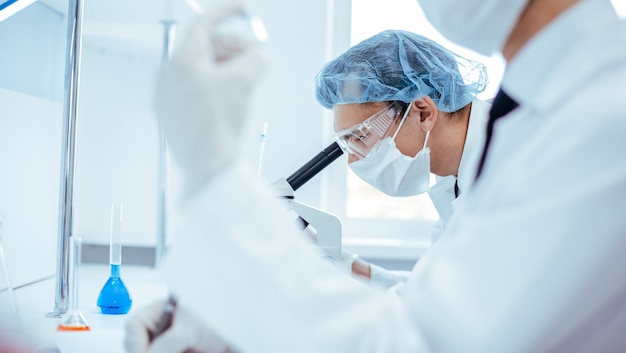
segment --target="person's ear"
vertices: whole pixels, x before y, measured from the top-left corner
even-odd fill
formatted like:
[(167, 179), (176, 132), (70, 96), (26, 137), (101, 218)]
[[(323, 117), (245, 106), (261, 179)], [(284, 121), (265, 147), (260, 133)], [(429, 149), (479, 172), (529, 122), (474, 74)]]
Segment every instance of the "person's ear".
[(418, 114), (418, 119), (416, 121), (420, 128), (424, 131), (430, 131), (434, 126), (437, 120), (438, 112), (437, 106), (435, 102), (428, 96), (421, 99), (413, 101), (411, 109), (410, 114)]

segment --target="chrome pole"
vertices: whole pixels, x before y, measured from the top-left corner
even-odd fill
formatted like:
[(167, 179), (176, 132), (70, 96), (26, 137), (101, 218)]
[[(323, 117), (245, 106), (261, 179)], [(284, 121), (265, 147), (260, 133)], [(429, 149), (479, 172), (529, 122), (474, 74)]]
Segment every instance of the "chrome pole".
[(54, 311), (51, 316), (59, 317), (68, 311), (68, 292), (70, 240), (72, 236), (73, 226), (73, 194), (74, 188), (76, 135), (79, 87), (80, 59), (82, 44), (83, 0), (70, 0), (68, 6), (66, 52), (64, 87), (65, 98), (64, 103), (64, 116), (62, 134), (59, 209), (58, 244)]
[[(168, 173), (167, 142), (164, 133), (160, 127), (159, 132), (158, 182), (157, 217), (157, 240), (155, 252), (155, 267), (160, 267), (167, 246), (166, 239), (166, 234), (167, 218), (166, 209), (168, 185)], [(175, 22), (172, 20), (166, 20), (162, 21), (164, 27), (163, 40), (162, 64), (168, 63), (170, 58), (172, 49), (175, 29)]]

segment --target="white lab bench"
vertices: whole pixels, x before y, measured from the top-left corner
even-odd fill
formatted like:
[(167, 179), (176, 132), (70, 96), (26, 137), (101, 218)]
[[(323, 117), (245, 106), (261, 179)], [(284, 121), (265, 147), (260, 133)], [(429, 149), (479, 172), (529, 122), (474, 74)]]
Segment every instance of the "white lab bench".
[[(123, 353), (124, 326), (129, 315), (135, 310), (167, 296), (166, 287), (160, 282), (158, 271), (149, 266), (122, 265), (121, 277), (131, 294), (133, 301), (131, 312), (125, 315), (105, 315), (100, 313), (97, 303), (99, 293), (110, 274), (109, 264), (99, 264), (83, 263), (81, 267), (79, 283), (79, 307), (92, 331), (85, 332), (57, 332), (57, 326), (65, 319), (45, 317), (54, 309), (55, 278), (53, 277), (15, 290), (19, 312), (26, 330), (40, 340), (37, 344), (37, 348), (58, 347), (60, 353)], [(345, 238), (343, 244), (344, 249), (357, 254), (361, 257), (390, 269), (410, 269), (417, 260), (431, 245), (428, 241), (412, 241), (402, 240)]]
[(97, 305), (97, 300), (99, 293), (110, 274), (108, 264), (81, 264), (79, 296), (79, 307), (91, 330), (80, 332), (56, 332), (59, 323), (63, 322), (64, 318), (50, 318), (45, 315), (52, 312), (54, 307), (54, 297), (55, 277), (17, 289), (15, 293), (18, 307), (23, 323), (28, 333), (33, 335), (38, 341), (35, 346), (39, 349), (57, 346), (60, 353), (123, 353), (124, 326), (128, 317), (133, 311), (158, 299), (166, 297), (167, 293), (165, 286), (158, 281), (158, 272), (149, 267), (141, 266), (128, 266), (122, 265), (121, 276), (133, 299), (132, 307), (129, 314), (121, 315), (107, 315), (101, 314)]

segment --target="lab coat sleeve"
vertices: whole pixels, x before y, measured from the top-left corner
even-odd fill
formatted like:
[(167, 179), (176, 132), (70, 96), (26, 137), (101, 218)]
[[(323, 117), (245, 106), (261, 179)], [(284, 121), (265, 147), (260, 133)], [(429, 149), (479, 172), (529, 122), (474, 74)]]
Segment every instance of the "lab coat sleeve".
[(182, 218), (183, 225), (166, 259), (163, 270), (167, 283), (179, 297), (181, 304), (191, 308), (222, 336), (244, 352), (300, 353), (341, 352), (428, 352), (420, 333), (416, 319), (404, 300), (392, 293), (368, 286), (344, 275), (319, 252), (293, 224), (283, 204), (269, 193), (268, 189), (257, 183), (253, 171), (242, 165), (236, 165), (215, 178), (207, 187), (185, 206)]

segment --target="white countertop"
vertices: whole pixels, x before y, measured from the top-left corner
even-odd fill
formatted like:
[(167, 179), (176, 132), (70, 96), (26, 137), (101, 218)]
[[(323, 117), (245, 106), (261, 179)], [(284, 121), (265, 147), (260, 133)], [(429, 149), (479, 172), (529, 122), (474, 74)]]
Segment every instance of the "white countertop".
[[(17, 304), (25, 331), (37, 339), (36, 348), (58, 347), (60, 353), (123, 353), (124, 328), (127, 318), (135, 310), (167, 296), (167, 291), (164, 285), (160, 283), (158, 273), (155, 269), (144, 266), (121, 265), (121, 277), (132, 296), (133, 302), (130, 313), (123, 315), (102, 315), (96, 303), (100, 290), (109, 277), (110, 269), (108, 264), (82, 264), (79, 282), (79, 307), (91, 330), (87, 332), (58, 332), (57, 327), (65, 318), (50, 318), (45, 315), (53, 311), (55, 298), (55, 277), (15, 290)], [(358, 254), (362, 257), (385, 258), (395, 260), (415, 261), (428, 249), (430, 242), (414, 240), (413, 241), (382, 239), (368, 239), (346, 238), (343, 243), (344, 249)]]
[(65, 318), (50, 318), (45, 315), (53, 311), (55, 298), (54, 290), (55, 282), (53, 278), (15, 290), (18, 309), (27, 333), (37, 339), (36, 348), (58, 347), (61, 353), (123, 353), (124, 325), (129, 315), (135, 310), (167, 295), (166, 287), (159, 283), (157, 271), (149, 267), (131, 266), (121, 266), (121, 278), (129, 291), (133, 300), (131, 311), (124, 315), (107, 315), (101, 314), (97, 305), (97, 299), (102, 287), (109, 277), (109, 264), (82, 264), (81, 269), (79, 294), (79, 307), (91, 330), (86, 332), (56, 332), (57, 327)]

